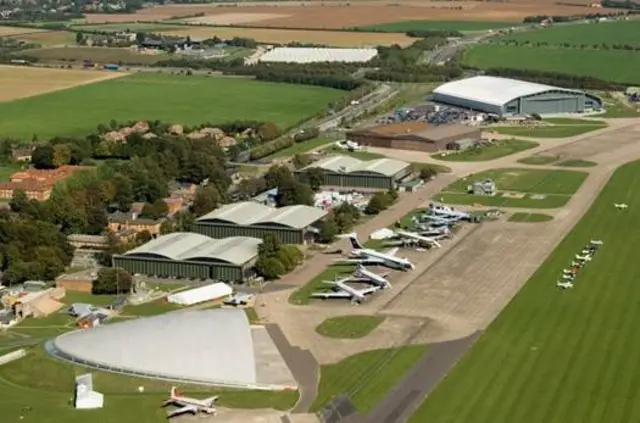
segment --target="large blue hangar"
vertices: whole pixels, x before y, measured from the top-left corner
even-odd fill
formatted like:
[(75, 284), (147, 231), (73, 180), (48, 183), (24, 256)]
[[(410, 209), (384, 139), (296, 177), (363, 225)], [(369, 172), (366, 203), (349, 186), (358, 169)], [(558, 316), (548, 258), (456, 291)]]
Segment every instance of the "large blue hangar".
[(556, 87), (512, 79), (488, 76), (476, 76), (470, 78), (449, 82), (442, 85), (434, 90), (432, 100), (440, 103), (502, 116), (512, 116), (537, 114), (541, 115), (581, 113), (603, 109), (603, 103), (601, 99), (583, 91)]

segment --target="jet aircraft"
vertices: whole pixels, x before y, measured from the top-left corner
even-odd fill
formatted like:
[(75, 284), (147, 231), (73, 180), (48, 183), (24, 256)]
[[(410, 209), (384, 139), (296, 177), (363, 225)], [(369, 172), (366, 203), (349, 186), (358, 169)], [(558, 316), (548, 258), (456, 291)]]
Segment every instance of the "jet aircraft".
[(424, 236), (414, 232), (410, 232), (401, 230), (397, 230), (396, 234), (403, 238), (412, 240), (423, 246), (430, 247), (434, 246), (440, 249), (441, 245), (437, 240), (431, 237)]
[(354, 280), (350, 277), (349, 277), (334, 281), (323, 281), (323, 283), (334, 285), (334, 290), (330, 292), (316, 292), (311, 294), (311, 297), (316, 298), (330, 299), (331, 298), (340, 298), (351, 299), (352, 304), (360, 304), (365, 300), (366, 296), (381, 289), (381, 287), (376, 285), (360, 290), (347, 285), (346, 282)]
[(362, 265), (358, 265), (354, 275), (357, 279), (355, 280), (362, 280), (367, 281), (374, 285), (378, 286), (382, 289), (391, 288), (390, 282), (386, 279), (389, 273), (382, 274), (378, 274), (366, 269), (366, 267)]
[(170, 393), (170, 397), (164, 402), (163, 406), (174, 405), (180, 407), (168, 414), (168, 418), (187, 413), (195, 414), (200, 412), (216, 415), (216, 410), (214, 407), (214, 403), (220, 397), (216, 396), (203, 399), (197, 399), (180, 395), (176, 388), (177, 387), (172, 387)]
[(397, 257), (398, 248), (393, 248), (385, 252), (381, 252), (371, 249), (365, 248), (359, 241), (356, 233), (351, 233), (348, 237), (353, 248), (350, 254), (350, 258), (344, 259), (338, 259), (338, 261), (346, 262), (359, 263), (364, 265), (369, 264), (378, 265), (382, 265), (400, 270), (404, 270), (415, 269), (415, 265), (405, 258)]

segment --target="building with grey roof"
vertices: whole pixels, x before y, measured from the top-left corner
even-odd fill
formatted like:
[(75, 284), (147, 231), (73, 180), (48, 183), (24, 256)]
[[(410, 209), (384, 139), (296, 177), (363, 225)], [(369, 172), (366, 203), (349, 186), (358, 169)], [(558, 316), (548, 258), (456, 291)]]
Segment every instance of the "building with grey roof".
[(322, 185), (326, 187), (335, 187), (362, 190), (387, 190), (397, 187), (400, 182), (409, 178), (413, 172), (409, 163), (398, 160), (386, 158), (364, 161), (349, 156), (337, 155), (326, 157), (299, 170), (298, 174), (304, 173), (310, 169), (317, 168), (322, 170), (324, 179)]
[(251, 327), (244, 311), (236, 309), (212, 309), (206, 310), (174, 312), (156, 316), (129, 320), (63, 334), (46, 344), (46, 350), (56, 357), (76, 363), (106, 371), (159, 380), (217, 386), (251, 389), (296, 389), (297, 385), (283, 358), (264, 327)]
[(257, 238), (237, 236), (220, 239), (214, 239), (204, 235), (196, 233), (177, 232), (161, 236), (123, 254), (114, 256), (113, 261), (114, 266), (123, 268), (133, 274), (142, 274), (160, 277), (166, 277), (196, 279), (212, 279), (230, 282), (243, 280), (252, 274), (252, 268), (258, 254), (258, 247), (262, 241)]
[(272, 233), (278, 236), (284, 244), (303, 244), (314, 239), (317, 232), (318, 223), (327, 215), (327, 211), (314, 207), (303, 205), (298, 205), (276, 208), (264, 205), (257, 202), (249, 201), (224, 205), (198, 218), (192, 228), (194, 232), (213, 238), (222, 238), (232, 236), (254, 237), (262, 239), (266, 233)]

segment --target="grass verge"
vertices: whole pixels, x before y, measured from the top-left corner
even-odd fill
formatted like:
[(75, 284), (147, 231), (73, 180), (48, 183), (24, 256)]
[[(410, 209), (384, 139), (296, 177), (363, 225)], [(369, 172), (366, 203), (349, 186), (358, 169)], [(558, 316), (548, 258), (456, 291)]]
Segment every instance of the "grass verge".
[(323, 138), (316, 138), (298, 143), (295, 143), (291, 146), (285, 149), (279, 151), (265, 158), (270, 159), (295, 156), (297, 154), (304, 154), (309, 152), (313, 150), (322, 148), (322, 147), (330, 145), (333, 141), (329, 139)]
[(584, 124), (582, 125), (566, 125), (540, 126), (528, 127), (524, 126), (502, 127), (498, 127), (492, 128), (497, 132), (501, 134), (515, 136), (537, 138), (563, 138), (575, 136), (606, 127), (606, 125), (596, 124)]
[(577, 159), (572, 159), (574, 160), (567, 160), (556, 164), (556, 166), (565, 167), (574, 167), (578, 168), (591, 167), (597, 166), (596, 162), (589, 161)]
[(555, 162), (560, 159), (556, 156), (535, 155), (529, 157), (518, 160), (519, 163), (531, 165), (547, 165)]
[[(310, 303), (312, 299), (310, 295), (314, 292), (318, 292), (330, 290), (331, 286), (328, 284), (323, 283), (323, 281), (331, 281), (337, 278), (344, 277), (353, 273), (356, 265), (350, 264), (335, 264), (327, 268), (310, 281), (293, 292), (289, 298), (289, 303), (296, 305), (306, 305)], [(337, 255), (336, 258), (340, 258)]]
[(380, 316), (358, 315), (351, 315), (347, 316), (341, 316), (329, 318), (316, 327), (316, 332), (327, 337), (343, 339), (356, 339), (365, 337), (375, 329), (383, 322), (385, 318)]
[(385, 349), (369, 351), (349, 357), (335, 364), (321, 366), (318, 395), (311, 407), (311, 411), (317, 411), (327, 404), (337, 395), (348, 395), (359, 412), (366, 412), (372, 409), (401, 379), (425, 354), (427, 347), (420, 345), (416, 346), (408, 346), (395, 349)]
[(522, 213), (518, 212), (511, 215), (508, 220), (510, 222), (523, 222), (532, 223), (545, 222), (553, 220), (553, 217), (549, 215), (538, 213)]
[(458, 152), (451, 152), (443, 154), (436, 154), (431, 157), (444, 161), (459, 162), (486, 161), (495, 159), (537, 147), (538, 143), (531, 141), (512, 139), (514, 140), (496, 141), (491, 145), (472, 148)]

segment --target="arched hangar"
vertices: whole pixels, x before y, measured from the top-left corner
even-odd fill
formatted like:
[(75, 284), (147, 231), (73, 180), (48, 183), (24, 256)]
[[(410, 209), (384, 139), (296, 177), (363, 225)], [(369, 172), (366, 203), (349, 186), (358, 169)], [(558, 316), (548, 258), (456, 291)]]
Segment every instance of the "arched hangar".
[(543, 115), (571, 113), (581, 113), (603, 109), (603, 101), (596, 96), (580, 90), (569, 89), (506, 78), (487, 76), (476, 76), (469, 78), (445, 83), (434, 90), (432, 98), (436, 102), (502, 116), (511, 116), (536, 114)]

